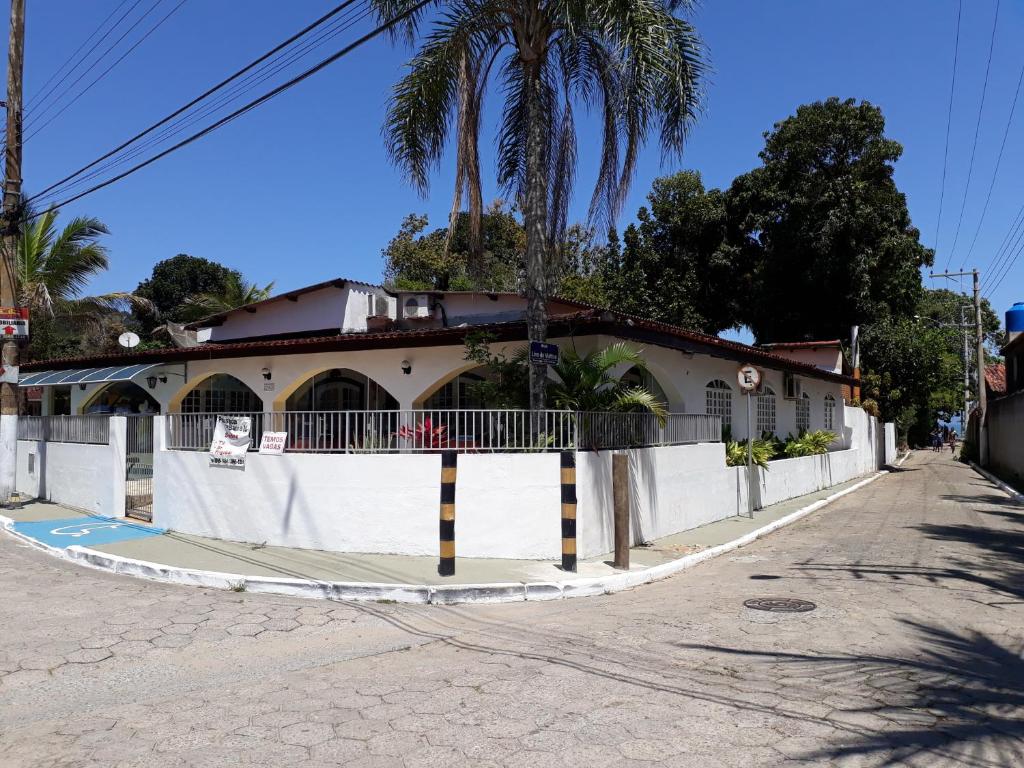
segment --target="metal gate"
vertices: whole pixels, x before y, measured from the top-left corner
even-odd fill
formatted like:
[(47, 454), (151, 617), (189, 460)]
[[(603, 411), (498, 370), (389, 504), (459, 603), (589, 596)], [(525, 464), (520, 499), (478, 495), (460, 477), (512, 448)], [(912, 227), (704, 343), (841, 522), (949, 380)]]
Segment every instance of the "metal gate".
[(152, 521), (153, 483), (153, 415), (135, 415), (127, 417), (125, 515), (148, 522)]

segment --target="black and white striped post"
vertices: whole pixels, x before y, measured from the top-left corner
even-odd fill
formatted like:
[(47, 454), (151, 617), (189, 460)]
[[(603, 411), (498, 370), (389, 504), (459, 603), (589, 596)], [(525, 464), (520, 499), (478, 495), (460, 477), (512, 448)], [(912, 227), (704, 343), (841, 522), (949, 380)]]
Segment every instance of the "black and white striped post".
[(457, 471), (457, 452), (453, 450), (444, 450), (441, 454), (442, 467), (441, 472), (440, 507), (439, 533), (440, 553), (438, 570), (439, 576), (451, 576), (455, 574), (455, 494)]
[(560, 456), (561, 476), (561, 520), (562, 542), (562, 567), (564, 571), (577, 572), (577, 563), (576, 516), (577, 503), (576, 482), (576, 457), (574, 451), (563, 451)]

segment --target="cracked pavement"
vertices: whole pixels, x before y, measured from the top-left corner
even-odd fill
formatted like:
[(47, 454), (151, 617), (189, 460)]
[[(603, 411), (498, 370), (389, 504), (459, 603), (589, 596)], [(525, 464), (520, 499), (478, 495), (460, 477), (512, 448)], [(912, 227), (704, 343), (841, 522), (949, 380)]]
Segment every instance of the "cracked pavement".
[[(80, 568), (0, 536), (0, 764), (6, 768), (53, 766), (530, 766), (764, 766), (807, 765), (1018, 766), (1024, 761), (1024, 508), (946, 454), (916, 453), (901, 470), (754, 544), (656, 584), (613, 595), (549, 603), (449, 607), (326, 602), (164, 585)], [(765, 613), (742, 607), (749, 597), (796, 597), (818, 603), (809, 614)]]

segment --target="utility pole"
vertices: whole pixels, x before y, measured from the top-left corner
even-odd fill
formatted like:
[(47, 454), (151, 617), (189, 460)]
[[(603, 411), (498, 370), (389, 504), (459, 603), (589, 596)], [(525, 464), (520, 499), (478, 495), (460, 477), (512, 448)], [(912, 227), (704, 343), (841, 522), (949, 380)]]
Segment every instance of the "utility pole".
[(977, 352), (978, 390), (978, 452), (980, 466), (988, 465), (988, 453), (986, 421), (987, 399), (986, 391), (985, 372), (984, 335), (983, 330), (980, 285), (980, 279), (978, 269), (972, 270), (973, 278), (973, 293), (975, 313)]
[[(975, 319), (975, 329), (977, 353), (978, 422), (978, 452), (979, 462), (983, 467), (988, 461), (987, 431), (985, 423), (987, 403), (987, 398), (985, 388), (985, 361), (980, 282), (980, 272), (975, 269), (969, 272), (946, 273), (931, 273), (931, 277), (937, 277), (952, 278), (964, 276), (973, 276), (973, 300)], [(965, 375), (965, 385), (969, 384)]]
[(965, 319), (964, 312), (968, 305), (960, 305), (960, 327), (963, 337), (963, 359), (964, 363), (963, 386), (963, 406), (961, 424), (962, 436), (966, 436), (967, 421), (969, 416), (970, 386), (969, 366), (970, 358), (970, 353), (969, 336), (967, 330), (968, 326)]
[[(16, 252), (20, 211), (22, 148), (22, 104), (24, 53), (24, 0), (11, 0), (8, 65), (5, 176), (3, 204), (3, 227), (2, 266), (0, 270), (0, 307), (18, 307), (18, 289), (16, 277)], [(4, 342), (0, 356), (1, 367), (14, 377), (14, 382), (9, 381), (0, 382), (0, 502), (5, 503), (16, 490), (17, 458), (17, 425), (19, 404), (17, 378), (19, 359), (18, 341), (11, 339)]]

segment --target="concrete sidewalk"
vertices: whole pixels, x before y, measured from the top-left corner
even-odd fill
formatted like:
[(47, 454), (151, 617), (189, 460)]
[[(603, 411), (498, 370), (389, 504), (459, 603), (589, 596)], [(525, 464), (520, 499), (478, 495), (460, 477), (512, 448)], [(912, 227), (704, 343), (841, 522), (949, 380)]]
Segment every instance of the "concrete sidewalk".
[[(29, 503), (19, 510), (6, 510), (8, 531), (53, 554), (121, 573), (197, 585), (330, 597), (399, 600), (413, 602), (457, 602), (547, 599), (614, 591), (661, 578), (715, 555), (742, 545), (878, 477), (881, 472), (757, 511), (754, 518), (733, 517), (632, 548), (630, 572), (612, 568), (609, 556), (580, 561), (577, 573), (564, 572), (556, 562), (471, 558), (458, 558), (455, 576), (442, 579), (437, 574), (437, 557), (352, 554), (246, 544), (152, 529), (144, 523), (95, 517), (51, 503)], [(53, 537), (34, 537), (22, 523), (48, 521), (73, 529), (77, 521), (82, 529), (121, 526), (125, 532), (121, 540), (91, 544), (88, 537), (67, 540), (70, 546), (53, 546)]]

